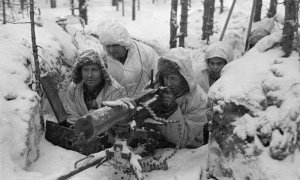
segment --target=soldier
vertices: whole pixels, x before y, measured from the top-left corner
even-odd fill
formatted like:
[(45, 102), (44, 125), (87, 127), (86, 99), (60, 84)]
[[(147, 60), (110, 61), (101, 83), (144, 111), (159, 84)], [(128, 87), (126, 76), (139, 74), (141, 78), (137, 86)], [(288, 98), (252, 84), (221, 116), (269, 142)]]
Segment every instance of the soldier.
[(183, 48), (173, 48), (159, 59), (158, 64), (158, 68), (156, 76), (157, 85), (166, 87), (169, 89), (159, 97), (162, 103), (162, 107), (159, 111), (168, 114), (166, 120), (167, 121), (171, 121), (174, 123), (166, 123), (166, 125), (156, 125), (161, 134), (165, 137), (168, 142), (175, 144), (179, 144), (180, 147), (198, 147), (202, 145), (207, 141), (204, 138), (204, 126), (207, 122), (206, 115), (206, 105), (207, 95), (197, 83), (193, 74), (192, 63), (188, 52)]
[(107, 22), (102, 25), (99, 35), (99, 39), (104, 49), (108, 55), (108, 68), (109, 72), (122, 86), (126, 88), (127, 93), (127, 97), (132, 97), (140, 94), (143, 89), (147, 84), (151, 77), (151, 69), (155, 70), (158, 58), (158, 54), (149, 46), (142, 43), (136, 41), (131, 38), (128, 32), (124, 27), (119, 24), (110, 22)]
[(221, 74), (223, 67), (234, 59), (234, 52), (230, 44), (224, 43), (226, 42), (220, 42), (220, 41), (212, 44), (208, 46), (205, 52), (204, 59), (204, 63), (200, 64), (200, 66), (196, 67), (195, 70), (195, 76), (201, 88), (202, 88), (207, 94), (210, 87), (214, 82), (218, 80)]
[(106, 56), (104, 53), (100, 54), (93, 50), (84, 50), (79, 56), (76, 63), (74, 65), (72, 72), (72, 81), (69, 86), (67, 91), (66, 110), (68, 114), (68, 122), (73, 124), (76, 120), (85, 115), (91, 110), (98, 109), (103, 101), (116, 100), (121, 98), (125, 96), (126, 92), (124, 88), (114, 79), (110, 76), (105, 66)]

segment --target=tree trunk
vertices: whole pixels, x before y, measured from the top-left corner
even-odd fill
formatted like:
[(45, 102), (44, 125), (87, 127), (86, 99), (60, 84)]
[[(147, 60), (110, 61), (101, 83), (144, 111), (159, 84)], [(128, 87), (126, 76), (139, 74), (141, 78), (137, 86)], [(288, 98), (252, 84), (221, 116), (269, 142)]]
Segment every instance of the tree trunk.
[(181, 13), (180, 30), (179, 43), (179, 47), (184, 47), (184, 40), (186, 36), (187, 38), (187, 27), (188, 11), (188, 1), (186, 0), (181, 0)]
[(24, 10), (24, 5), (26, 2), (26, 0), (20, 0), (20, 8), (23, 13)]
[(254, 18), (254, 22), (260, 21), (261, 19), (261, 14), (262, 4), (262, 0), (257, 0), (256, 3), (255, 11)]
[(278, 4), (277, 0), (270, 0), (270, 5), (267, 15), (268, 18), (274, 17), (277, 12), (277, 4)]
[(5, 0), (2, 0), (2, 4), (3, 18), (3, 24), (6, 24), (6, 15), (5, 4)]
[(124, 0), (122, 0), (122, 16), (125, 16), (125, 7)]
[(223, 13), (224, 9), (224, 5), (223, 0), (220, 0), (220, 14)]
[(34, 76), (35, 88), (33, 85), (33, 90), (36, 91), (39, 96), (42, 97), (42, 94), (40, 82), (40, 69), (38, 55), (38, 50), (36, 42), (35, 29), (34, 12), (34, 0), (30, 0), (30, 18), (31, 30), (32, 48), (34, 60), (34, 65), (33, 72)]
[(132, 0), (132, 20), (134, 21), (136, 17), (136, 6), (135, 8), (136, 4), (136, 0)]
[(118, 0), (112, 0), (112, 6), (117, 6), (118, 2)]
[(56, 8), (56, 0), (50, 0), (50, 7), (52, 8)]
[(86, 0), (79, 0), (79, 16), (84, 19), (86, 26), (88, 22), (87, 11), (87, 4)]
[(283, 31), (282, 46), (283, 51), (285, 52), (285, 56), (287, 57), (291, 54), (295, 30), (297, 30), (297, 27), (295, 27), (296, 23), (297, 8), (297, 4), (296, 0), (286, 0), (284, 1), (285, 7), (285, 14)]
[(71, 5), (71, 14), (74, 15), (75, 15), (74, 8), (75, 8), (74, 4), (74, 0), (72, 0), (70, 1)]
[(209, 40), (209, 35), (210, 37), (213, 33), (213, 27), (214, 17), (214, 13), (215, 7), (214, 9), (215, 1), (216, 0), (205, 0), (204, 3), (204, 8), (203, 21), (203, 25), (202, 29), (203, 31), (202, 40), (207, 40), (207, 43)]
[(170, 48), (175, 48), (177, 45), (177, 27), (178, 29), (177, 20), (177, 14), (178, 0), (172, 0), (171, 5), (170, 23), (170, 38), (169, 45), (170, 43)]
[(117, 11), (119, 11), (119, 1), (117, 1), (116, 10)]
[(11, 0), (7, 0), (7, 7), (12, 8), (10, 1)]

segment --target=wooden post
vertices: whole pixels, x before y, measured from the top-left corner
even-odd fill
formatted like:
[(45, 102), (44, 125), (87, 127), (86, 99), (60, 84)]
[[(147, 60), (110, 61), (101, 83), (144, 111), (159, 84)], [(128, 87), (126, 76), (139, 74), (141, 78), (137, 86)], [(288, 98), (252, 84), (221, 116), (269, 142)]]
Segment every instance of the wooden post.
[(293, 44), (294, 34), (297, 29), (297, 27), (295, 27), (296, 23), (296, 17), (298, 9), (297, 8), (297, 4), (296, 0), (286, 0), (284, 1), (285, 7), (285, 14), (283, 31), (282, 44), (282, 48), (285, 53), (285, 57), (288, 57), (291, 53)]
[(178, 0), (172, 0), (171, 5), (170, 22), (170, 38), (169, 45), (170, 43), (170, 48), (175, 48), (177, 45), (177, 27), (178, 29), (177, 20), (177, 14)]
[(188, 4), (187, 0), (181, 0), (181, 13), (180, 30), (179, 43), (179, 47), (184, 47), (184, 40), (186, 36), (187, 38), (187, 27), (188, 11)]
[(202, 29), (203, 33), (202, 36), (202, 40), (207, 40), (207, 42), (209, 42), (209, 38), (213, 33), (214, 14), (215, 7), (214, 9), (215, 4), (215, 0), (205, 0), (204, 3), (204, 8), (203, 21), (203, 25)]
[(6, 24), (6, 15), (5, 4), (5, 0), (2, 0), (2, 4), (3, 18), (3, 24)]
[(249, 39), (251, 32), (253, 20), (255, 10), (256, 4), (256, 0), (253, 0), (252, 8), (251, 12), (250, 19), (249, 23), (248, 28), (246, 39), (245, 47), (245, 51), (247, 51), (249, 47), (248, 48), (249, 44)]
[(136, 17), (136, 9), (135, 4), (136, 6), (136, 0), (132, 0), (132, 20), (134, 21)]
[(231, 7), (229, 12), (224, 26), (220, 37), (219, 40), (220, 41), (222, 41), (226, 30), (227, 28), (228, 23), (230, 19), (232, 12), (236, 2), (236, 0), (233, 0)]
[(267, 15), (268, 18), (274, 17), (277, 12), (277, 4), (278, 4), (277, 0), (270, 0), (270, 5)]
[(254, 22), (257, 22), (261, 20), (261, 14), (262, 4), (262, 0), (257, 0), (256, 5), (254, 18)]

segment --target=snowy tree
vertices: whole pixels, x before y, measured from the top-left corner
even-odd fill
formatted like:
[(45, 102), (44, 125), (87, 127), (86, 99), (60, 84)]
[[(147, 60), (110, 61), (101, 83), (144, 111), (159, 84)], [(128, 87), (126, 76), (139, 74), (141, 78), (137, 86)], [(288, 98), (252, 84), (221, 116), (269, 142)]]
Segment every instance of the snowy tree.
[(6, 24), (6, 10), (5, 5), (6, 7), (5, 2), (5, 0), (2, 0), (2, 10), (3, 20), (3, 24)]
[(134, 21), (136, 18), (136, 0), (132, 0), (132, 20)]
[(184, 47), (184, 40), (186, 36), (187, 38), (187, 29), (188, 25), (187, 27), (188, 22), (187, 24), (188, 16), (188, 4), (187, 0), (181, 0), (181, 13), (180, 30), (179, 43), (179, 47)]
[(256, 0), (255, 12), (254, 17), (254, 22), (260, 21), (261, 19), (261, 14), (262, 4), (262, 0)]
[(209, 39), (209, 38), (212, 34), (213, 36), (213, 26), (214, 20), (215, 0), (205, 0), (204, 3), (203, 23), (202, 29), (203, 33), (202, 36), (202, 40), (207, 40), (208, 43)]
[(277, 4), (278, 4), (277, 0), (270, 0), (270, 4), (269, 9), (267, 13), (267, 17), (269, 18), (274, 17), (277, 12)]
[(294, 34), (298, 27), (296, 27), (297, 23), (296, 24), (298, 8), (297, 10), (298, 5), (296, 0), (285, 0), (285, 14), (284, 23), (283, 34), (282, 47), (284, 51), (286, 56), (289, 56), (292, 50), (294, 35)]
[(79, 0), (79, 8), (78, 6), (79, 10), (79, 16), (84, 19), (86, 25), (88, 24), (87, 9), (87, 0)]
[(124, 0), (122, 0), (122, 16), (125, 16), (125, 7)]
[(224, 9), (224, 2), (223, 4), (224, 0), (220, 0), (220, 13), (222, 13)]
[(177, 31), (178, 27), (177, 22), (177, 14), (178, 0), (172, 0), (171, 5), (170, 22), (170, 38), (169, 45), (170, 43), (170, 48), (173, 48), (177, 46)]
[(75, 11), (74, 13), (75, 8), (74, 4), (74, 0), (70, 0), (71, 8), (71, 14), (74, 15), (75, 15)]
[(112, 0), (112, 6), (117, 6), (119, 0)]
[(50, 0), (50, 7), (52, 8), (56, 8), (56, 0)]
[(22, 13), (24, 11), (24, 7), (26, 2), (26, 0), (20, 0), (20, 6)]

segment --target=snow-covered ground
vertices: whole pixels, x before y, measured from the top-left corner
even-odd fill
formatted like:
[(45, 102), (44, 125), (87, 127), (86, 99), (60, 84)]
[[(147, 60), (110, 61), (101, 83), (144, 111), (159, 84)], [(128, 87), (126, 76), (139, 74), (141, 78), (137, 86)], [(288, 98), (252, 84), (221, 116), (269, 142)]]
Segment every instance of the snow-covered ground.
[[(26, 84), (30, 81), (32, 63), (30, 28), (29, 24), (11, 24), (0, 27), (0, 66), (1, 72), (0, 105), (0, 152), (1, 158), (0, 179), (9, 180), (18, 179), (16, 180), (54, 179), (64, 173), (74, 169), (74, 162), (84, 156), (74, 151), (69, 151), (51, 144), (42, 137), (30, 137), (28, 132), (34, 131), (36, 135), (41, 132), (37, 117), (32, 117), (31, 114), (38, 114), (37, 97), (35, 93), (30, 90)], [(105, 20), (110, 20), (119, 22), (125, 26), (133, 37), (146, 41), (156, 43), (162, 48), (168, 48), (169, 36), (170, 0), (158, 0), (158, 3), (152, 4), (152, 0), (141, 0), (141, 8), (136, 14), (136, 21), (131, 21), (131, 0), (125, 0), (125, 16), (122, 18), (121, 7), (118, 12), (111, 4), (110, 0), (90, 0), (88, 8), (89, 25), (84, 28), (84, 33), (97, 33), (100, 23)], [(41, 9), (42, 18), (38, 21), (40, 26), (36, 27), (37, 35), (37, 43), (40, 47), (39, 52), (44, 69), (43, 73), (54, 73), (62, 77), (68, 74), (68, 70), (62, 65), (67, 64), (72, 65), (79, 51), (86, 48), (102, 49), (100, 45), (92, 38), (86, 40), (77, 32), (70, 30), (68, 34), (50, 20), (64, 17), (70, 13), (68, 2), (60, 0), (57, 9), (46, 8), (51, 5), (39, 0), (37, 4)], [(207, 161), (207, 145), (196, 149), (184, 149), (179, 151), (169, 161), (169, 171), (154, 171), (146, 174), (146, 179), (198, 179), (205, 179), (205, 172)], [(230, 75), (230, 66), (228, 66), (228, 77), (219, 82), (215, 87), (224, 87), (222, 97), (227, 98), (239, 98), (235, 94), (252, 92), (253, 98), (249, 103), (255, 103), (248, 108), (254, 111), (258, 102), (262, 96), (251, 88), (258, 90), (257, 83), (252, 83), (251, 78), (258, 82), (263, 79), (268, 83), (273, 83), (263, 74), (254, 75), (250, 70), (242, 71), (257, 63), (255, 70), (262, 70), (276, 58), (280, 56), (281, 50), (274, 50), (274, 53), (263, 54), (254, 52), (255, 48), (250, 54), (253, 60), (260, 56), (268, 60), (260, 64), (261, 57), (252, 63), (244, 64), (238, 60), (234, 67), (239, 72), (245, 73), (244, 77), (246, 85), (240, 84), (236, 85), (235, 91), (228, 90), (224, 84), (235, 83), (234, 79)], [(223, 41), (230, 42), (234, 49), (236, 58), (242, 56), (249, 18), (252, 1), (248, 0), (237, 0), (234, 10)], [(201, 40), (203, 7), (202, 1), (192, 0), (192, 6), (189, 11), (188, 36), (186, 40), (186, 46), (190, 51), (194, 63), (198, 64), (202, 62), (203, 53), (206, 47), (206, 42)], [(71, 178), (83, 180), (104, 179), (120, 179), (120, 174), (114, 174), (115, 170), (110, 166), (104, 166), (97, 169), (91, 168)], [(224, 1), (225, 12), (219, 15), (219, 2), (216, 1), (215, 21), (214, 28), (215, 33), (211, 39), (212, 42), (217, 41), (220, 35), (232, 1)], [(298, 164), (290, 164), (286, 167), (278, 165), (275, 169), (283, 168), (279, 172), (285, 172), (286, 179), (299, 178), (296, 172), (300, 162), (295, 160)], [(299, 74), (298, 65), (294, 59), (291, 63), (283, 63), (283, 69), (295, 68), (295, 75)], [(271, 171), (273, 161), (268, 158), (265, 162), (271, 166), (265, 166), (273, 180), (277, 171)], [(279, 3), (278, 8), (279, 13), (276, 17), (277, 22), (282, 21), (283, 5)], [(269, 1), (263, 1), (262, 16), (264, 16), (269, 5)], [(281, 28), (280, 23), (275, 23), (275, 28)], [(299, 114), (299, 107), (292, 111)], [(135, 179), (134, 176), (130, 177), (125, 176), (125, 179)], [(248, 132), (238, 131), (241, 135)], [(178, 24), (180, 20), (180, 13), (178, 13)], [(251, 61), (251, 57), (242, 62)], [(72, 25), (79, 29), (80, 25)], [(299, 159), (299, 153), (294, 157)], [(237, 91), (241, 88), (245, 91)], [(278, 93), (290, 91), (278, 91)], [(293, 57), (298, 56), (293, 53)], [(242, 102), (237, 100), (233, 102)]]

